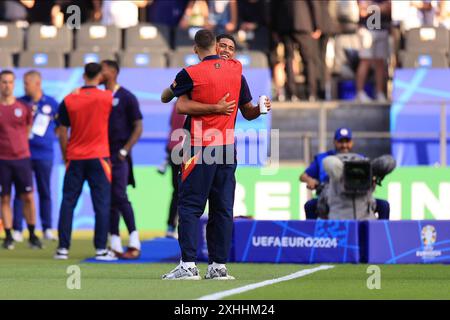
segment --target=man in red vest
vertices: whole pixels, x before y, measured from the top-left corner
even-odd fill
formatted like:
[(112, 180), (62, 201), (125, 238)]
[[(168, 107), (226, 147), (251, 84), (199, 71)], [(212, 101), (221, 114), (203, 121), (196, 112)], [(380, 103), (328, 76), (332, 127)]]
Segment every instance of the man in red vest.
[(169, 90), (165, 90), (162, 96), (162, 101), (169, 101), (172, 95), (179, 97), (187, 94), (194, 101), (198, 102), (198, 109), (195, 105), (187, 110), (177, 103), (177, 113), (189, 114), (184, 125), (188, 133), (183, 150), (183, 161), (180, 174), (178, 211), (179, 217), (179, 242), (182, 254), (181, 262), (175, 269), (164, 275), (162, 279), (188, 279), (197, 280), (201, 279), (196, 263), (199, 220), (209, 199), (209, 212), (214, 214), (214, 243), (208, 246), (215, 249), (210, 254), (211, 263), (205, 278), (210, 279), (235, 279), (228, 272), (226, 267), (232, 239), (234, 194), (236, 181), (234, 176), (236, 168), (234, 128), (237, 114), (236, 101), (242, 105), (252, 100), (247, 86), (243, 87), (242, 78), (242, 64), (238, 61), (221, 59), (216, 53), (216, 42), (214, 34), (206, 29), (196, 32), (194, 49), (202, 62), (179, 71)]
[[(117, 258), (111, 251), (107, 250), (107, 238), (109, 230), (109, 225), (111, 201), (111, 171), (109, 141), (108, 137), (109, 119), (112, 110), (113, 96), (111, 91), (104, 91), (97, 88), (102, 79), (102, 68), (100, 64), (90, 63), (85, 66), (84, 77), (85, 85), (79, 90), (66, 96), (59, 108), (58, 119), (61, 125), (59, 138), (63, 158), (66, 164), (66, 170), (63, 189), (63, 199), (61, 204), (58, 228), (59, 244), (54, 259), (67, 260), (71, 241), (72, 226), (74, 210), (86, 179), (90, 187), (95, 214), (95, 227), (94, 242), (97, 260), (108, 261), (117, 260)], [(67, 136), (70, 126), (70, 137)]]

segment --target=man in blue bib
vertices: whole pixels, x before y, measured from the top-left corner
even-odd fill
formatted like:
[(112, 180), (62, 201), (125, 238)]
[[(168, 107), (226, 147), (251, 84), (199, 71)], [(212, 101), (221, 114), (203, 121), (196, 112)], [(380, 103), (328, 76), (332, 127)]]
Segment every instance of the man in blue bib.
[[(42, 79), (41, 75), (38, 71), (32, 70), (24, 74), (24, 83), (25, 95), (20, 100), (32, 108), (33, 116), (33, 124), (29, 140), (33, 170), (35, 177), (39, 198), (39, 210), (44, 238), (48, 240), (57, 240), (52, 233), (52, 204), (50, 184), (51, 173), (53, 165), (54, 150), (53, 145), (56, 139), (56, 132), (57, 124), (55, 117), (58, 107), (58, 103), (51, 97), (44, 94), (42, 88)], [(23, 228), (23, 208), (22, 201), (16, 196), (14, 202), (13, 239), (18, 242), (23, 242), (22, 232)]]

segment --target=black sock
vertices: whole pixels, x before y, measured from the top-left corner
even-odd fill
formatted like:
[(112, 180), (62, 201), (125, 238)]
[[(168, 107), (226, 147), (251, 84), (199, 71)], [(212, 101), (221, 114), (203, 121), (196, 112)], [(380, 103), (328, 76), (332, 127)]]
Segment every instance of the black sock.
[(35, 229), (35, 225), (28, 225), (28, 227), (30, 238), (34, 237), (35, 235), (34, 231)]
[(7, 239), (12, 239), (11, 229), (3, 229), (5, 230), (6, 238)]

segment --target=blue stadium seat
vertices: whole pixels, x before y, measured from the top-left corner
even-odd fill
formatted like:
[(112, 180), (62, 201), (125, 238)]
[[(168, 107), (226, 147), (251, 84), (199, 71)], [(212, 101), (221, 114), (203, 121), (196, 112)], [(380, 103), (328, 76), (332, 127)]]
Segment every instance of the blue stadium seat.
[(119, 55), (119, 59), (121, 67), (130, 68), (165, 68), (167, 65), (167, 60), (165, 54), (161, 52), (123, 52)]
[(69, 68), (78, 67), (83, 67), (85, 64), (93, 62), (99, 63), (103, 60), (108, 59), (115, 60), (117, 56), (113, 53), (109, 51), (102, 51), (98, 52), (88, 51), (76, 51), (69, 54), (69, 60), (68, 64)]

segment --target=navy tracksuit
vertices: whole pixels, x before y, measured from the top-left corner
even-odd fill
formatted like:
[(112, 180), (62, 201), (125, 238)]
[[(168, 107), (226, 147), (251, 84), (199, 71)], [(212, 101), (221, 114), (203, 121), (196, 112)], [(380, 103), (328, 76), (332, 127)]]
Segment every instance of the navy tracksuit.
[(107, 237), (109, 229), (111, 194), (111, 172), (105, 172), (105, 163), (108, 159), (90, 159), (88, 160), (74, 160), (70, 161), (64, 178), (63, 199), (61, 204), (58, 230), (60, 239), (59, 248), (70, 249), (73, 217), (73, 213), (82, 190), (84, 182), (87, 180), (90, 188), (92, 201), (94, 207), (95, 217), (95, 224), (94, 245), (96, 249), (106, 249), (107, 245)]
[[(35, 175), (36, 182), (39, 198), (39, 211), (43, 230), (50, 229), (52, 228), (52, 205), (50, 185), (50, 180), (53, 164), (53, 160), (32, 160), (32, 168)], [(18, 194), (16, 194), (14, 201), (14, 206), (13, 229), (19, 231), (23, 231), (23, 204)]]
[[(209, 256), (209, 262), (226, 263), (228, 258), (232, 241), (234, 193), (236, 184), (235, 175), (236, 168), (235, 145), (229, 145), (221, 158), (223, 164), (218, 163), (208, 164), (202, 158), (202, 163), (191, 162), (183, 165), (179, 177), (179, 200), (178, 204), (179, 224), (179, 243), (182, 250), (182, 262), (196, 262), (199, 224), (199, 219), (204, 212), (207, 200), (209, 200), (209, 216), (207, 228), (207, 241)], [(231, 157), (233, 163), (226, 164), (226, 155), (232, 153)], [(213, 149), (211, 155), (215, 157), (222, 146)], [(192, 148), (192, 155), (196, 154), (194, 148)]]

